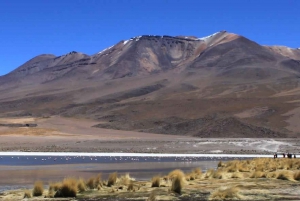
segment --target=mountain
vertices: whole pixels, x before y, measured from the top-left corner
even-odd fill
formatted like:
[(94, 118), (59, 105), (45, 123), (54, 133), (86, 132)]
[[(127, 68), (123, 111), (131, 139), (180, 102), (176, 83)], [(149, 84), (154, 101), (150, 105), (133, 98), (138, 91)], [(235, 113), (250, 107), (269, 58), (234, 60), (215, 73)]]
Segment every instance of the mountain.
[(300, 129), (297, 122), (298, 110), (298, 102), (300, 95), (299, 81), (300, 71), (300, 50), (281, 46), (263, 46), (242, 36), (224, 31), (221, 31), (206, 37), (200, 38), (193, 36), (162, 36), (144, 35), (121, 41), (116, 44), (93, 55), (88, 55), (74, 51), (61, 56), (46, 54), (40, 55), (33, 58), (5, 76), (0, 77), (0, 108), (1, 116), (33, 116), (37, 117), (59, 115), (100, 121), (95, 127), (123, 130), (133, 130), (143, 132), (160, 133), (181, 135), (192, 135), (202, 137), (278, 137), (297, 136)]

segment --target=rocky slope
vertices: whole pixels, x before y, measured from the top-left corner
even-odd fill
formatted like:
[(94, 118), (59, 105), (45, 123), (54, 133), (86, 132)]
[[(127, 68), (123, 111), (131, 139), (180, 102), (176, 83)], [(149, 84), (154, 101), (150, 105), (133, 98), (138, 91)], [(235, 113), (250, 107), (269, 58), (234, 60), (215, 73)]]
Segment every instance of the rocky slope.
[[(65, 55), (59, 56), (48, 54), (40, 55), (30, 60), (7, 75), (0, 77), (0, 111), (2, 116), (47, 116), (58, 115), (96, 120), (100, 123), (96, 127), (157, 133), (193, 135), (203, 137), (277, 137), (296, 136), (300, 129), (297, 124), (298, 114), (298, 100), (300, 96), (299, 82), (300, 70), (300, 50), (278, 46), (263, 46), (242, 36), (224, 31), (220, 31), (207, 37), (199, 38), (192, 36), (140, 36), (121, 41), (115, 45), (92, 55), (88, 55), (73, 51)], [(262, 111), (258, 108), (269, 108)]]

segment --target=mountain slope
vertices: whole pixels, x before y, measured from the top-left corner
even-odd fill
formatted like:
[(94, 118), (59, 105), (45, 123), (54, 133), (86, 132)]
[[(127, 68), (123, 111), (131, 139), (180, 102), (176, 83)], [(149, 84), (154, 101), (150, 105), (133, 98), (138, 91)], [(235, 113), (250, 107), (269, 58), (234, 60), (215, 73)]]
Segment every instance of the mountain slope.
[(62, 56), (49, 55), (45, 54), (35, 57), (7, 75), (0, 77), (0, 108), (1, 116), (34, 116), (38, 117), (58, 115), (96, 120), (100, 122), (95, 127), (146, 132), (182, 135), (192, 135), (202, 137), (277, 137), (296, 136), (300, 129), (297, 125), (298, 105), (297, 101), (300, 97), (299, 79), (300, 65), (298, 54), (300, 50), (274, 47), (262, 46), (242, 36), (224, 31), (220, 31), (207, 37), (199, 38), (192, 36), (140, 36), (121, 41), (115, 45), (90, 56), (85, 54), (74, 51)]

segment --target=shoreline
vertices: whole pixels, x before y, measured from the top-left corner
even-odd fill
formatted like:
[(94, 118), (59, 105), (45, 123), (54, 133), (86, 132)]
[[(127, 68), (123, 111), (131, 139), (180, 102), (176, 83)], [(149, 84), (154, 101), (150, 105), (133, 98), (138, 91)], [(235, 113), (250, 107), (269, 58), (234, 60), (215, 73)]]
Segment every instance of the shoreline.
[[(273, 156), (274, 155), (266, 154), (173, 154), (159, 153), (161, 154), (155, 153), (97, 153), (75, 152), (0, 152), (0, 156), (75, 156), (73, 157), (89, 156), (94, 157), (92, 156), (105, 157), (195, 157), (199, 158), (201, 157), (205, 158), (210, 157), (217, 158), (221, 158), (225, 157), (230, 158), (259, 158), (257, 157), (264, 158), (272, 158)], [(279, 156), (280, 159), (283, 156)]]

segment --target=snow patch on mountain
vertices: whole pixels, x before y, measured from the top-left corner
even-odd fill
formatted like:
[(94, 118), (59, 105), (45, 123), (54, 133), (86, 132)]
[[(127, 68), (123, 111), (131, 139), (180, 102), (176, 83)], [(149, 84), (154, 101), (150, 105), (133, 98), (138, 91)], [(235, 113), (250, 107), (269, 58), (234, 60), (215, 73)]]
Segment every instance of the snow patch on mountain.
[(114, 46), (111, 46), (99, 52), (98, 54), (100, 54), (112, 48)]
[(217, 32), (213, 34), (205, 37), (199, 38), (197, 39), (200, 40), (206, 40), (220, 33), (221, 32)]

